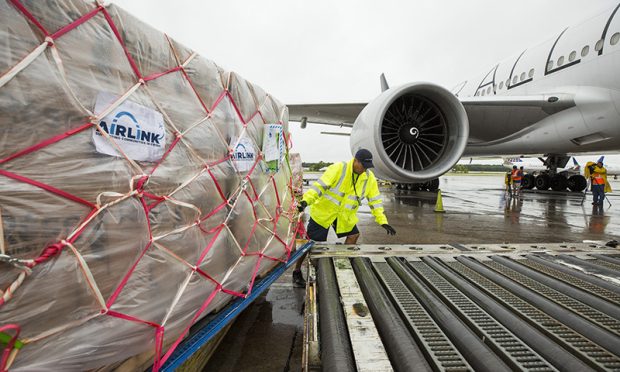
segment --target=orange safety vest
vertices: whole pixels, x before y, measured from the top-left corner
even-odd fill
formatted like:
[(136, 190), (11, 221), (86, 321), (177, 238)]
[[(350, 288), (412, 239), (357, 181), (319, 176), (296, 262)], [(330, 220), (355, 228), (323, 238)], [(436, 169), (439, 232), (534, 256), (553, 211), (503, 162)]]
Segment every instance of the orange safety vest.
[(513, 181), (521, 181), (521, 177), (522, 178), (519, 170), (518, 169), (516, 170), (512, 170), (511, 175)]
[(605, 183), (605, 181), (603, 177), (600, 173), (593, 173), (592, 176), (592, 184), (597, 185), (604, 185)]

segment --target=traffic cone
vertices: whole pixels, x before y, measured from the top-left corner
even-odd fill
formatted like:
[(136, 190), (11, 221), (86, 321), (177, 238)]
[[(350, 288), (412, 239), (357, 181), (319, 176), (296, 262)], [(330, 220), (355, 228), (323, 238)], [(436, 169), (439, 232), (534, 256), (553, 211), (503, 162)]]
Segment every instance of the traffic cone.
[(436, 204), (434, 211), (434, 212), (443, 213), (446, 211), (443, 208), (442, 197), (441, 190), (438, 190)]

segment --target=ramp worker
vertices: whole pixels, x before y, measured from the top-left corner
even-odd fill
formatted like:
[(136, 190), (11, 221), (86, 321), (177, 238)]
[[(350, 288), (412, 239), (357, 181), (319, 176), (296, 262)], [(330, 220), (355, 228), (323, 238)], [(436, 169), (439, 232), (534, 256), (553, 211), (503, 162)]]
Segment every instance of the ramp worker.
[[(347, 162), (340, 162), (330, 165), (319, 179), (304, 194), (298, 208), (301, 213), (306, 206), (310, 206), (310, 218), (307, 228), (308, 237), (312, 240), (320, 242), (326, 241), (330, 225), (334, 230), (339, 238), (346, 237), (345, 244), (356, 244), (360, 234), (356, 224), (358, 220), (356, 213), (363, 199), (366, 198), (376, 222), (384, 228), (388, 235), (393, 235), (397, 232), (389, 224), (385, 214), (377, 181), (374, 175), (370, 170), (373, 166), (371, 152), (366, 149), (360, 149), (356, 153), (354, 158)], [(300, 270), (303, 259), (300, 259), (293, 274), (293, 281), (296, 286), (306, 285)]]
[(602, 206), (605, 198), (605, 193), (612, 191), (609, 183), (607, 179), (607, 173), (606, 169), (603, 164), (604, 157), (600, 157), (596, 164), (592, 162), (588, 162), (584, 171), (586, 178), (589, 178), (591, 182), (591, 188), (593, 196), (593, 200), (592, 205)]
[(513, 194), (515, 195), (520, 191), (522, 175), (523, 175), (522, 171), (519, 170), (516, 165), (514, 165), (511, 173), (511, 177), (513, 189)]
[(511, 192), (511, 182), (512, 184), (511, 176), (511, 172), (509, 171), (507, 172), (506, 172), (504, 180), (505, 185), (505, 189), (506, 193), (510, 194)]

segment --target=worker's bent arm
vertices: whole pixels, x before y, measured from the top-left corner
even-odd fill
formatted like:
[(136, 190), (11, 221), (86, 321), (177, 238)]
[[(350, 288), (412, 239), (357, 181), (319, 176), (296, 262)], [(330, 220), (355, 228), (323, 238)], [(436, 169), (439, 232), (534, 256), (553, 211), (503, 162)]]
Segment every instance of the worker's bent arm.
[(342, 163), (336, 163), (329, 166), (325, 171), (321, 177), (315, 182), (312, 185), (303, 195), (303, 199), (308, 205), (312, 205), (316, 200), (322, 196), (324, 192), (332, 187), (337, 183)]
[(384, 213), (382, 198), (379, 189), (378, 184), (375, 177), (371, 175), (371, 177), (368, 181), (368, 203), (371, 209), (371, 212), (375, 218), (375, 221), (380, 225), (388, 224), (388, 220)]

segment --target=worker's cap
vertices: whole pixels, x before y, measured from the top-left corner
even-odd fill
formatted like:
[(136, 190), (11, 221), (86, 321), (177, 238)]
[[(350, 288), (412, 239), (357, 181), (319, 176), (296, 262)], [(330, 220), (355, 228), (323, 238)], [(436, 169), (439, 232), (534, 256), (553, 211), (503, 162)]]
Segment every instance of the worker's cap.
[(604, 156), (602, 156), (598, 159), (597, 163), (601, 163), (602, 164), (604, 160)]
[(517, 166), (515, 165), (513, 165), (513, 169), (517, 169)]
[(356, 152), (355, 157), (363, 166), (366, 169), (375, 167), (373, 165), (372, 158), (373, 158), (372, 154), (369, 150), (365, 149), (361, 149)]

